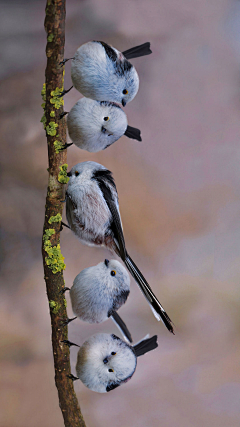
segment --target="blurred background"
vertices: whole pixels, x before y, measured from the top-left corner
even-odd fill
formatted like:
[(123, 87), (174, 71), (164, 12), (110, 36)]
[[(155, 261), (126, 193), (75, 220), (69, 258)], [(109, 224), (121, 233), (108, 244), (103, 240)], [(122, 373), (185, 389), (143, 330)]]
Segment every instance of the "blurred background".
[[(120, 312), (137, 342), (148, 333), (158, 335), (159, 348), (139, 359), (136, 372), (131, 381), (110, 393), (102, 395), (89, 391), (79, 380), (75, 386), (87, 426), (101, 427), (110, 426), (189, 427), (237, 427), (240, 423), (240, 291), (239, 287), (240, 261), (239, 193), (240, 133), (240, 2), (229, 0), (160, 0), (84, 0), (67, 0), (66, 41), (65, 57), (71, 57), (80, 45), (90, 40), (103, 40), (121, 51), (150, 40), (153, 52), (151, 56), (132, 60), (140, 75), (140, 88), (137, 97), (125, 108), (129, 124), (142, 130), (143, 142), (132, 141), (124, 137), (105, 151), (95, 154), (88, 153), (73, 146), (68, 151), (69, 168), (80, 161), (91, 160), (101, 163), (113, 172), (118, 189), (122, 219), (128, 251), (139, 266), (175, 325), (176, 335), (170, 335), (164, 325), (156, 321), (135, 282), (131, 279), (131, 296)], [(1, 401), (0, 427), (42, 427), (63, 426), (54, 379), (49, 310), (43, 277), (41, 242), (47, 182), (47, 148), (45, 134), (41, 122), (41, 94), (46, 62), (45, 53), (46, 37), (43, 26), (45, 2), (37, 0), (0, 1), (1, 69), (0, 106), (1, 110), (1, 259), (0, 318), (2, 332), (0, 341)], [(61, 235), (61, 247), (67, 266), (64, 274), (67, 286), (71, 286), (74, 278), (80, 271), (109, 257), (109, 252), (84, 246), (65, 228)], [(69, 325), (69, 340), (80, 344), (92, 334), (101, 331), (119, 334), (112, 321), (94, 327), (77, 320)], [(69, 111), (81, 96), (75, 89), (65, 96), (65, 110)], [(71, 348), (72, 371), (75, 375), (77, 348)], [(69, 61), (66, 65), (65, 89), (71, 86)], [(73, 316), (67, 295), (69, 317)]]

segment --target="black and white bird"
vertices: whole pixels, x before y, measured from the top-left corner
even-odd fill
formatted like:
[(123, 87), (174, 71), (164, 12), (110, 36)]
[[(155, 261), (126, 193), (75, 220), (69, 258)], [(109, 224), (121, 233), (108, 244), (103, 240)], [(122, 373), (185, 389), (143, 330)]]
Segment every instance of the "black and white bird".
[[(73, 107), (68, 114), (67, 121), (68, 132), (73, 144), (82, 149), (92, 152), (97, 152), (105, 149), (111, 145), (122, 136), (125, 135), (130, 138), (141, 141), (140, 130), (128, 125), (127, 118), (125, 113), (118, 104), (106, 101), (97, 101), (83, 97)], [(72, 144), (67, 144), (66, 147), (70, 145)]]
[(77, 378), (70, 375), (71, 379), (80, 379), (84, 385), (93, 391), (101, 393), (108, 392), (129, 381), (132, 377), (136, 369), (138, 357), (158, 347), (156, 335), (150, 338), (144, 339), (134, 346), (131, 346), (113, 334), (102, 333), (91, 336), (80, 348), (78, 352), (76, 367)]
[[(115, 48), (102, 41), (91, 41), (80, 46), (77, 50), (72, 59), (71, 68), (71, 76), (73, 85), (80, 93), (89, 98), (100, 101), (107, 101), (120, 103), (124, 106), (136, 96), (139, 86), (139, 78), (136, 69), (128, 60), (132, 58), (135, 58), (151, 54), (150, 46), (149, 42), (140, 45), (127, 50), (122, 53)], [(65, 59), (62, 62), (63, 65), (69, 59)], [(71, 88), (67, 91), (63, 91), (62, 95), (68, 92)]]
[(111, 172), (100, 164), (90, 161), (79, 163), (72, 168), (68, 175), (70, 177), (66, 194), (66, 214), (68, 223), (71, 229), (78, 238), (84, 243), (90, 246), (102, 246), (108, 248), (112, 253), (116, 253), (122, 260), (139, 286), (157, 319), (162, 321), (170, 332), (174, 333), (172, 322), (162, 306), (152, 291), (146, 280), (138, 268), (129, 255), (126, 249), (119, 209), (117, 189)]
[(126, 325), (116, 311), (126, 302), (130, 292), (130, 278), (128, 273), (124, 266), (118, 261), (113, 259), (109, 261), (106, 258), (105, 261), (81, 271), (75, 278), (71, 289), (65, 287), (64, 292), (69, 289), (73, 312), (81, 320), (92, 324), (97, 323), (102, 323), (111, 317), (119, 328), (125, 338), (132, 343), (132, 337)]

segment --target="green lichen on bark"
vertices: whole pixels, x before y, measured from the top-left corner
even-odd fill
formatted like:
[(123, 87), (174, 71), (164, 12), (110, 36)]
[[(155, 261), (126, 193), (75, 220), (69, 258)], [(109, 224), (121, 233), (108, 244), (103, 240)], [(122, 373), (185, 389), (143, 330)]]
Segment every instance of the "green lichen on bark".
[(68, 178), (67, 173), (68, 164), (62, 164), (64, 165), (60, 166), (60, 171), (58, 175), (58, 181), (63, 184), (67, 184), (69, 180), (69, 176)]
[(53, 313), (56, 314), (57, 314), (61, 307), (62, 306), (58, 303), (52, 300), (50, 300), (49, 303), (50, 308)]
[(46, 130), (47, 134), (51, 136), (55, 136), (57, 132), (57, 130), (56, 130), (58, 126), (58, 124), (52, 121), (48, 123), (50, 124), (46, 126)]
[(48, 42), (52, 42), (54, 38), (54, 33), (53, 35), (52, 33), (48, 35), (47, 40)]
[(55, 148), (55, 152), (58, 154), (62, 149), (64, 145), (61, 141), (55, 140), (53, 144)]
[(43, 125), (44, 129), (46, 129), (46, 117), (45, 113), (46, 97), (46, 85), (44, 82), (43, 87), (43, 88), (41, 92), (42, 100), (44, 101), (41, 105), (42, 109), (43, 107), (44, 112), (42, 117), (40, 121), (40, 122), (44, 124)]
[(60, 213), (59, 213), (55, 216), (51, 216), (48, 221), (49, 224), (51, 224), (55, 222), (58, 223), (56, 222), (60, 222), (62, 221), (62, 217)]
[(59, 97), (59, 96), (63, 90), (63, 86), (62, 88), (57, 87), (55, 90), (51, 91), (51, 96), (50, 103), (54, 105), (55, 109), (59, 109), (64, 105), (64, 101), (62, 97)]
[(45, 233), (43, 236), (43, 247), (48, 256), (46, 257), (45, 258), (46, 265), (52, 270), (53, 274), (60, 272), (66, 268), (66, 266), (64, 262), (64, 258), (65, 259), (61, 253), (60, 244), (55, 245), (57, 246), (52, 246), (50, 239), (51, 236), (55, 234), (55, 230), (53, 229), (47, 229), (46, 231), (45, 229)]

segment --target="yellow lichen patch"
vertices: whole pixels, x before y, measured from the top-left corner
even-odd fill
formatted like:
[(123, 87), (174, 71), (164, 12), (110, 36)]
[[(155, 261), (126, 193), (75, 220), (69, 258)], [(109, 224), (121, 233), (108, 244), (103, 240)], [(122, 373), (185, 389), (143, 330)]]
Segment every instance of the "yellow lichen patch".
[(55, 216), (51, 216), (48, 221), (49, 224), (51, 224), (55, 222), (60, 222), (62, 221), (62, 217), (60, 213), (59, 213)]
[(48, 123), (50, 124), (46, 126), (46, 130), (48, 135), (53, 136), (55, 136), (57, 132), (56, 129), (58, 126), (58, 124), (52, 121)]
[(55, 142), (54, 140), (54, 144), (53, 142), (55, 149), (55, 151), (57, 154), (62, 150), (63, 146), (62, 142), (57, 140)]
[(64, 104), (64, 101), (62, 97), (59, 97), (63, 90), (63, 86), (62, 88), (58, 88), (58, 87), (53, 91), (51, 91), (51, 94), (52, 98), (50, 99), (50, 103), (53, 104), (56, 109), (60, 109)]
[(55, 230), (53, 229), (46, 229), (43, 237), (44, 247), (44, 249), (48, 256), (46, 258), (45, 256), (45, 261), (49, 268), (52, 270), (53, 274), (60, 272), (66, 268), (66, 266), (64, 263), (64, 258), (61, 253), (60, 244), (56, 246), (52, 246), (50, 241), (49, 239), (54, 233), (55, 235)]
[(50, 308), (53, 313), (56, 314), (58, 314), (56, 313), (60, 310), (61, 306), (60, 304), (52, 300), (50, 300), (49, 303)]
[(47, 40), (48, 42), (52, 42), (54, 38), (54, 34), (52, 33), (48, 35)]
[(58, 175), (58, 181), (63, 184), (67, 184), (69, 180), (69, 176), (68, 178), (67, 173), (68, 164), (64, 164), (60, 167), (60, 171)]

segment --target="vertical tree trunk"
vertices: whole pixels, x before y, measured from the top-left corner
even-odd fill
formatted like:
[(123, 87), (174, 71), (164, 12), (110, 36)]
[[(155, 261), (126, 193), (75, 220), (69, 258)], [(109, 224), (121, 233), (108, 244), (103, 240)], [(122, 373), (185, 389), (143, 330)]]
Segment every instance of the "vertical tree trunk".
[(60, 247), (60, 236), (61, 218), (65, 196), (65, 184), (68, 180), (66, 175), (67, 165), (67, 150), (59, 152), (59, 148), (66, 143), (66, 124), (65, 119), (60, 119), (59, 115), (63, 110), (63, 99), (56, 97), (63, 89), (64, 68), (58, 64), (63, 60), (65, 37), (65, 0), (47, 0), (46, 10), (45, 27), (47, 34), (47, 44), (46, 48), (47, 64), (45, 76), (46, 82), (42, 91), (44, 114), (42, 120), (46, 132), (48, 149), (49, 167), (49, 176), (46, 203), (45, 218), (43, 233), (43, 245), (42, 249), (45, 278), (50, 310), (52, 333), (52, 341), (55, 371), (55, 380), (59, 398), (59, 403), (66, 427), (84, 427), (85, 425), (74, 390), (72, 380), (67, 377), (71, 372), (69, 348), (63, 341), (68, 339), (68, 328), (62, 323), (67, 317), (65, 296), (60, 293), (64, 286), (63, 271), (65, 266)]

